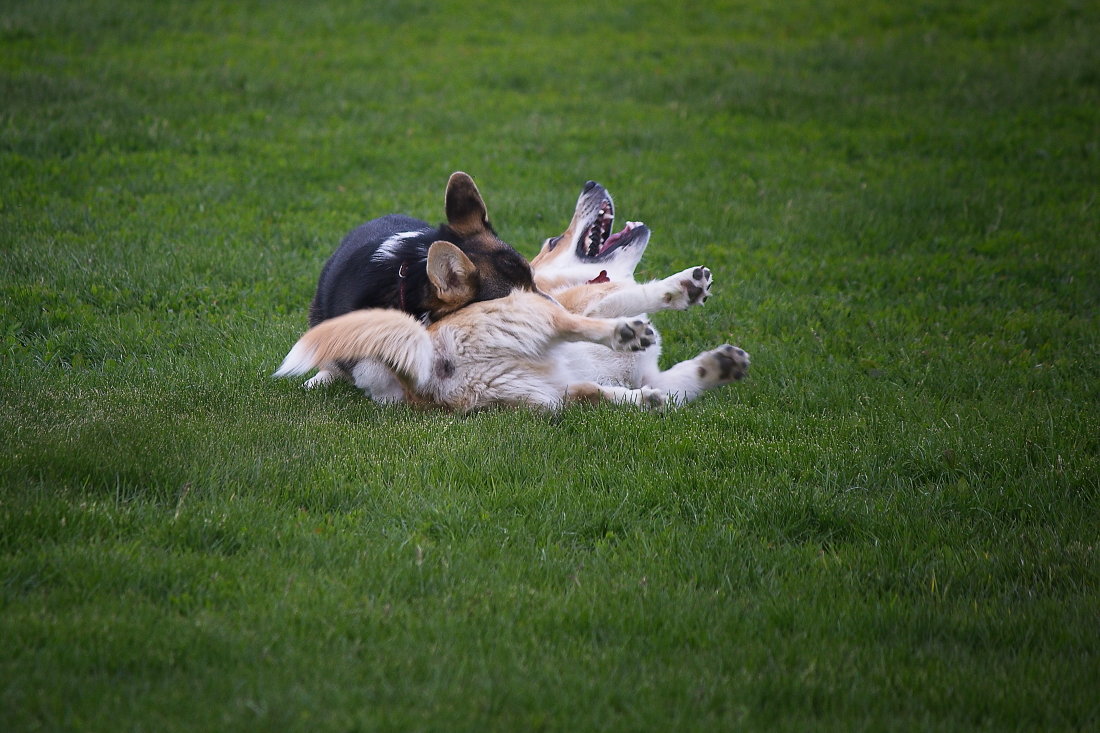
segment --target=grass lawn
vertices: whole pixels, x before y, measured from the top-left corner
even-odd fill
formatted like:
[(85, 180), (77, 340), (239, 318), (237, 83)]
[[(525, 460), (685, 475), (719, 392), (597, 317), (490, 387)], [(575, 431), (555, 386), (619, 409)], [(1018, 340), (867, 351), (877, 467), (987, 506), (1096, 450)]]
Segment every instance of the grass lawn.
[[(507, 2), (165, 2), (10, 0), (0, 10), (0, 730), (358, 730), (1097, 730), (1100, 718), (1100, 6), (1084, 1), (601, 2), (536, 5)], [(302, 330), (319, 268), (349, 228), (393, 210), (441, 221), (443, 185), (454, 169), (474, 175), (500, 235), (528, 256), (566, 225), (583, 182), (595, 178), (615, 195), (620, 222), (642, 219), (655, 230), (642, 273), (654, 278), (702, 263), (715, 271), (714, 295), (703, 309), (657, 315), (668, 364), (729, 341), (753, 354), (750, 378), (666, 415), (613, 407), (460, 415), (378, 407), (346, 385), (309, 392), (269, 376)]]

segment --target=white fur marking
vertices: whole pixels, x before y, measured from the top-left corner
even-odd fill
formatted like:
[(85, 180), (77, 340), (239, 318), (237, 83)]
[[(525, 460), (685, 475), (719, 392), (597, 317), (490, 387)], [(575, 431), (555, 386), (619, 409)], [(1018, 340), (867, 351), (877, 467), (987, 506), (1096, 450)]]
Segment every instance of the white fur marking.
[(381, 243), (371, 258), (373, 262), (379, 262), (393, 258), (403, 242), (408, 239), (421, 235), (427, 230), (420, 230), (416, 231), (409, 231), (397, 233), (391, 236)]
[(295, 344), (273, 376), (282, 377), (303, 374), (314, 367), (314, 361), (315, 349), (306, 346), (300, 341)]

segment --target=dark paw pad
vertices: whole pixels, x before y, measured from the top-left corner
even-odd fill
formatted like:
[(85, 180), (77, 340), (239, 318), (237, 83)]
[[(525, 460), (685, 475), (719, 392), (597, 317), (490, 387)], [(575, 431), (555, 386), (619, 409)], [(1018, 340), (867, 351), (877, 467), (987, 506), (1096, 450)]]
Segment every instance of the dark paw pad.
[(720, 380), (725, 381), (741, 380), (746, 374), (749, 366), (749, 358), (747, 353), (738, 347), (725, 345), (714, 350), (713, 354), (719, 370)]
[(686, 297), (688, 305), (698, 305), (706, 301), (710, 294), (710, 290), (712, 277), (711, 271), (705, 267), (695, 267), (690, 274), (690, 279), (685, 279), (681, 281), (680, 285)]
[(649, 323), (641, 319), (630, 322), (625, 322), (620, 325), (617, 331), (618, 342), (624, 347), (633, 351), (640, 351), (650, 347), (657, 341), (655, 332)]

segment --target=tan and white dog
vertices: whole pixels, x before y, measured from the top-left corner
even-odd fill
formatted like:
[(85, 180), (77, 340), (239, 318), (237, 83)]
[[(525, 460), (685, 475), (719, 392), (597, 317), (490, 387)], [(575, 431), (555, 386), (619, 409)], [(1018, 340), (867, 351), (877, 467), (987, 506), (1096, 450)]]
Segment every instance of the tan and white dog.
[[(376, 401), (430, 403), (466, 411), (492, 405), (532, 405), (554, 409), (570, 402), (607, 400), (651, 408), (690, 401), (703, 391), (742, 378), (750, 365), (747, 353), (727, 344), (663, 371), (659, 369), (660, 341), (644, 313), (700, 305), (709, 295), (712, 273), (705, 267), (690, 268), (663, 280), (638, 284), (633, 274), (649, 241), (649, 228), (632, 221), (618, 234), (610, 234), (615, 214), (611, 197), (602, 186), (590, 181), (581, 193), (571, 223), (562, 235), (547, 240), (532, 263), (537, 286), (554, 297), (517, 291), (503, 298), (475, 303), (427, 326), (393, 310), (361, 310), (322, 323), (301, 337), (275, 375), (290, 376), (335, 363)], [(429, 249), (427, 275), (442, 296), (470, 287), (477, 277), (473, 262), (445, 242), (437, 242)]]
[[(682, 310), (704, 303), (710, 295), (712, 271), (699, 265), (666, 278), (644, 283), (635, 282), (635, 271), (650, 240), (650, 229), (640, 222), (628, 222), (620, 232), (611, 233), (614, 220), (614, 202), (604, 187), (590, 180), (579, 195), (571, 222), (562, 235), (547, 239), (531, 263), (539, 289), (551, 295), (569, 311), (585, 316), (605, 318), (642, 317), (660, 310)], [(575, 376), (609, 386), (658, 389), (674, 404), (682, 404), (697, 398), (703, 391), (743, 378), (749, 366), (749, 355), (741, 349), (727, 344), (661, 371), (659, 364), (661, 346), (659, 334), (655, 331), (655, 344), (641, 352), (613, 353), (595, 344), (570, 344), (563, 355)]]

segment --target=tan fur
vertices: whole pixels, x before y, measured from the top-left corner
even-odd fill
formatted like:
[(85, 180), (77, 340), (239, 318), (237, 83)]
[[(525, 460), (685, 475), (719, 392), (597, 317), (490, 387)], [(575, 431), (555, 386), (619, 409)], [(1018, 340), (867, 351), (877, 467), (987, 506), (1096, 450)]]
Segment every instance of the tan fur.
[(276, 375), (299, 374), (332, 362), (380, 361), (397, 375), (412, 399), (466, 411), (497, 405), (524, 405), (555, 409), (577, 395), (588, 401), (595, 390), (605, 399), (647, 407), (663, 405), (663, 398), (654, 390), (607, 388), (594, 384), (578, 387), (570, 369), (558, 356), (558, 346), (567, 342), (591, 342), (620, 351), (641, 350), (652, 344), (652, 330), (641, 320), (590, 318), (573, 314), (543, 295), (518, 290), (504, 298), (474, 303), (426, 327), (403, 313), (382, 309), (362, 310), (331, 319), (310, 330), (294, 346)]
[(536, 271), (533, 277), (538, 288), (544, 292), (553, 294), (558, 291), (571, 286), (575, 284), (574, 279), (570, 277), (562, 275), (541, 275)]
[(385, 362), (404, 383), (411, 383), (425, 377), (423, 356), (431, 353), (431, 341), (423, 327), (410, 315), (394, 309), (370, 309), (355, 311), (323, 322), (303, 335), (295, 348), (302, 347), (304, 358), (308, 359), (310, 368), (349, 359), (375, 358)]
[(576, 285), (554, 293), (554, 298), (564, 307), (571, 312), (581, 314), (588, 314), (596, 304), (605, 299), (612, 293), (621, 289), (626, 283), (616, 282), (607, 282), (580, 285)]
[(607, 401), (607, 397), (605, 391), (600, 388), (598, 384), (591, 382), (584, 382), (568, 386), (566, 394), (566, 404), (585, 404), (592, 405), (601, 403)]
[(611, 347), (611, 330), (617, 323), (610, 319), (592, 318), (577, 314), (563, 307), (554, 307), (549, 309), (547, 313), (559, 335), (561, 341), (587, 342)]
[(457, 246), (445, 241), (437, 241), (428, 249), (427, 273), (434, 290), (429, 294), (428, 299), (432, 306), (432, 312), (437, 319), (455, 311), (474, 300), (476, 296), (476, 266)]

